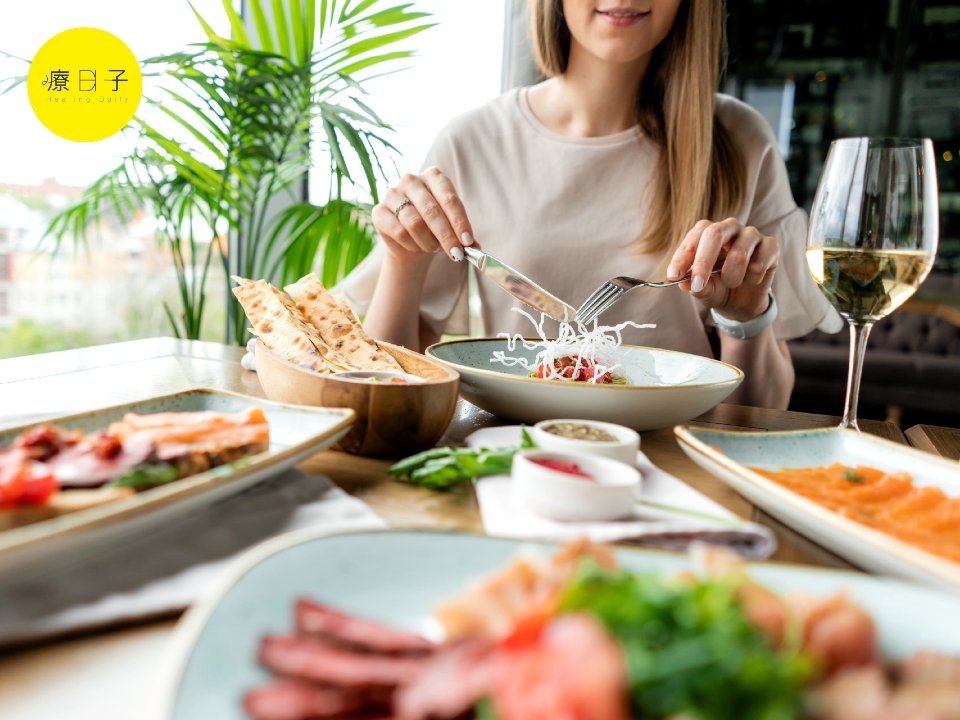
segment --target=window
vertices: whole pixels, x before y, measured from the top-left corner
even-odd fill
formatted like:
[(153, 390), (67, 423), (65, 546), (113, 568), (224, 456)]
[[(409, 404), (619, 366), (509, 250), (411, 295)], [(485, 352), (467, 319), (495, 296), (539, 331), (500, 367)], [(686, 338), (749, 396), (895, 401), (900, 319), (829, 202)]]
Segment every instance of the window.
[[(155, 242), (155, 224), (150, 217), (127, 223), (109, 217), (91, 233), (89, 244), (80, 250), (73, 238), (65, 238), (59, 247), (42, 237), (53, 215), (76, 202), (91, 182), (116, 166), (131, 147), (132, 139), (121, 134), (96, 143), (74, 143), (57, 137), (40, 124), (29, 107), (25, 86), (0, 97), (0, 109), (5, 131), (0, 140), (0, 248), (10, 282), (8, 316), (23, 332), (35, 328), (37, 336), (57, 336), (59, 327), (70, 322), (76, 314), (73, 287), (95, 288), (102, 300), (83, 307), (91, 343), (171, 333), (160, 301), (178, 305), (175, 276), (169, 251)], [(418, 169), (437, 132), (453, 117), (499, 94), (504, 0), (415, 0), (415, 7), (431, 13), (438, 25), (410, 41), (419, 54), (407, 62), (408, 69), (368, 82), (369, 103), (397, 132), (389, 138), (400, 151), (384, 168), (397, 167), (391, 181), (401, 172)], [(187, 0), (170, 3), (130, 3), (125, 0), (79, 3), (68, 0), (49, 0), (19, 8), (18, 22), (0, 25), (0, 51), (31, 59), (46, 40), (65, 28), (86, 26), (102, 28), (120, 37), (139, 58), (172, 52), (205, 38)], [(220, 264), (214, 261), (209, 281), (203, 338), (218, 341), (224, 338), (226, 298)], [(192, 6), (222, 34), (230, 35), (221, 0), (192, 0)], [(325, 202), (328, 191), (327, 162), (311, 173), (311, 200)], [(0, 58), (0, 78), (25, 73), (25, 65)], [(4, 340), (6, 330), (0, 326), (0, 357), (16, 353)], [(32, 311), (42, 300), (45, 310), (41, 316)]]
[[(419, 0), (415, 8), (431, 13), (436, 26), (417, 36), (412, 43), (418, 53), (401, 72), (374, 79), (363, 86), (370, 94), (369, 103), (385, 121), (394, 126), (397, 132), (387, 137), (400, 151), (392, 181), (405, 172), (417, 172), (439, 131), (453, 118), (496, 97), (500, 92), (505, 0)], [(325, 202), (328, 191), (327, 163), (323, 162), (314, 168), (311, 179), (311, 201)], [(388, 162), (384, 169), (392, 169)]]
[[(862, 12), (838, 14), (827, 0), (787, 5), (769, 0), (731, 0), (727, 25), (731, 45), (727, 89), (759, 108), (750, 93), (755, 86), (789, 85), (790, 125), (785, 131), (787, 164), (794, 195), (799, 205), (810, 208), (828, 146), (834, 138), (854, 135), (928, 137), (934, 141), (940, 197), (940, 245), (937, 266), (940, 276), (960, 272), (960, 52), (960, 7), (954, 4), (915, 0), (861, 4)], [(919, 291), (922, 296), (937, 285), (931, 277)]]
[[(24, 335), (57, 338), (78, 312), (74, 287), (98, 287), (107, 300), (83, 308), (85, 325), (97, 330), (73, 341), (91, 344), (135, 337), (171, 334), (161, 307), (161, 300), (176, 301), (175, 275), (168, 250), (156, 242), (151, 224), (143, 219), (129, 223), (109, 219), (92, 232), (88, 248), (75, 247), (74, 238), (65, 238), (56, 252), (54, 243), (40, 241), (53, 215), (77, 201), (89, 183), (115, 167), (132, 146), (132, 139), (122, 134), (98, 142), (80, 143), (61, 139), (42, 126), (31, 110), (24, 85), (0, 97), (0, 113), (5, 131), (0, 135), (0, 281), (9, 280), (0, 311), (0, 356), (17, 354), (9, 329), (16, 326), (21, 348)], [(49, 0), (17, 6), (17, 22), (0, 23), (0, 50), (22, 58), (32, 58), (46, 40), (67, 27), (99, 27), (120, 37), (140, 59), (181, 49), (188, 44), (206, 38), (187, 1), (167, 3), (131, 3), (124, 0), (78, 3), (68, 0)], [(223, 340), (225, 296), (222, 277), (209, 279), (208, 339)], [(229, 31), (220, 0), (191, 0), (199, 13), (224, 35)], [(0, 78), (26, 73), (24, 63), (0, 58)], [(142, 279), (134, 289), (126, 279), (133, 270)], [(42, 300), (51, 302), (42, 315), (31, 312)]]

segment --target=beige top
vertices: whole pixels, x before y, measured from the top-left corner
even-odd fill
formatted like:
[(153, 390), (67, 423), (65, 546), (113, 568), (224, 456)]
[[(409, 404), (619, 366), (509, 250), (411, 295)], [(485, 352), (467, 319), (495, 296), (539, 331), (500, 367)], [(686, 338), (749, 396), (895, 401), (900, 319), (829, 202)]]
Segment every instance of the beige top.
[[(462, 199), (481, 248), (524, 273), (554, 295), (576, 308), (604, 280), (621, 275), (647, 279), (662, 279), (661, 257), (636, 255), (624, 246), (639, 235), (644, 214), (640, 199), (658, 151), (636, 128), (609, 136), (584, 138), (563, 136), (546, 128), (529, 109), (526, 87), (510, 91), (482, 107), (456, 118), (441, 132), (423, 166), (435, 165), (451, 178)], [(718, 94), (716, 112), (746, 159), (747, 197), (736, 218), (781, 241), (782, 256), (773, 287), (780, 311), (774, 330), (782, 340), (801, 336), (817, 328), (838, 331), (843, 323), (811, 279), (804, 259), (806, 216), (791, 196), (786, 170), (769, 125), (757, 111), (732, 97)], [(623, 334), (625, 343), (660, 347), (711, 356), (705, 325), (710, 317), (701, 303), (677, 288), (635, 290), (600, 318), (607, 326), (627, 320), (658, 325), (655, 329), (626, 329)], [(469, 330), (466, 296), (468, 271), (475, 272), (467, 261), (457, 264), (438, 252), (428, 273), (420, 312), (435, 330), (465, 335)], [(485, 334), (532, 333), (530, 322), (509, 308), (522, 305), (498, 286), (479, 275), (478, 286)], [(337, 288), (359, 314), (366, 312), (385, 253), (382, 244)], [(556, 324), (549, 320), (544, 329), (555, 332)]]

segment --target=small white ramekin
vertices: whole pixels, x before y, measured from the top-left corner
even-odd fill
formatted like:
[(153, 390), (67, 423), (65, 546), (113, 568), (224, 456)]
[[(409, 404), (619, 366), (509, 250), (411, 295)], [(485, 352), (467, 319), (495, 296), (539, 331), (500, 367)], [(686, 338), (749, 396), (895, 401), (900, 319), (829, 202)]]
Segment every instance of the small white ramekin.
[[(636, 431), (621, 425), (591, 420), (573, 419), (552, 419), (539, 422), (530, 428), (531, 437), (538, 448), (555, 451), (581, 453), (610, 458), (631, 465), (635, 465), (640, 443), (640, 436)], [(597, 442), (563, 437), (546, 431), (543, 427), (557, 423), (579, 423), (600, 429), (615, 437), (616, 441)]]
[[(518, 452), (513, 458), (511, 474), (514, 489), (528, 510), (551, 519), (565, 521), (601, 521), (625, 518), (632, 514), (635, 498), (639, 491), (641, 475), (635, 467), (606, 457), (532, 449)], [(542, 458), (574, 463), (593, 479), (582, 478), (532, 462)]]

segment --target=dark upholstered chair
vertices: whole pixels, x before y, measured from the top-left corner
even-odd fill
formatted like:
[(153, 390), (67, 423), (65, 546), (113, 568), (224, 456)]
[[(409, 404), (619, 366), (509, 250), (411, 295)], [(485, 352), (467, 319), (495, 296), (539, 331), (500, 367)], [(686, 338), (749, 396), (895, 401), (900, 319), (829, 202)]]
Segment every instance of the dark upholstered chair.
[[(870, 336), (863, 372), (860, 395), (860, 417), (902, 420), (904, 427), (921, 422), (960, 427), (960, 309), (934, 300), (912, 300), (899, 310), (875, 325)], [(817, 331), (789, 343), (796, 372), (796, 383), (790, 406), (794, 410), (842, 415), (848, 363), (849, 337), (847, 330), (833, 335)], [(943, 297), (958, 280), (952, 276), (937, 279), (932, 276), (933, 286), (924, 286), (930, 297)]]

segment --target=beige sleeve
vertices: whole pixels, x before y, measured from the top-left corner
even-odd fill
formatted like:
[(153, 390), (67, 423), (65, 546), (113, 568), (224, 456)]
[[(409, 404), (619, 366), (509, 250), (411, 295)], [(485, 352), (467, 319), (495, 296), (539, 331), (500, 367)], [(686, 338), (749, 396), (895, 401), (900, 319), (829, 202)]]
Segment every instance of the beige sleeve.
[[(454, 263), (438, 251), (431, 262), (424, 285), (420, 309), (421, 318), (437, 333), (469, 335), (469, 316), (467, 286), (468, 262)], [(346, 277), (330, 291), (345, 299), (359, 317), (363, 318), (367, 312), (386, 254), (384, 244), (380, 240), (370, 254)], [(460, 187), (456, 175), (458, 166), (453, 151), (453, 141), (446, 128), (436, 140), (427, 155), (422, 167), (437, 166), (453, 180), (455, 186)]]
[(814, 281), (807, 267), (805, 255), (807, 216), (801, 208), (796, 208), (785, 216), (766, 226), (757, 228), (762, 234), (775, 237), (780, 241), (781, 253), (780, 263), (774, 276), (773, 291), (777, 301), (778, 312), (774, 327), (776, 336), (780, 339), (787, 340), (803, 336), (816, 329), (831, 333), (839, 332), (845, 326), (842, 318), (827, 300)]
[(746, 175), (746, 197), (738, 219), (746, 225), (755, 226), (763, 234), (778, 238), (782, 257), (773, 282), (773, 291), (777, 301), (778, 314), (774, 327), (778, 339), (787, 340), (805, 335), (817, 328), (826, 332), (838, 332), (844, 325), (843, 320), (822, 294), (808, 271), (805, 256), (807, 224), (806, 212), (797, 206), (791, 191), (786, 167), (769, 124), (756, 110), (739, 101), (724, 97), (718, 106), (721, 120), (744, 155)]

